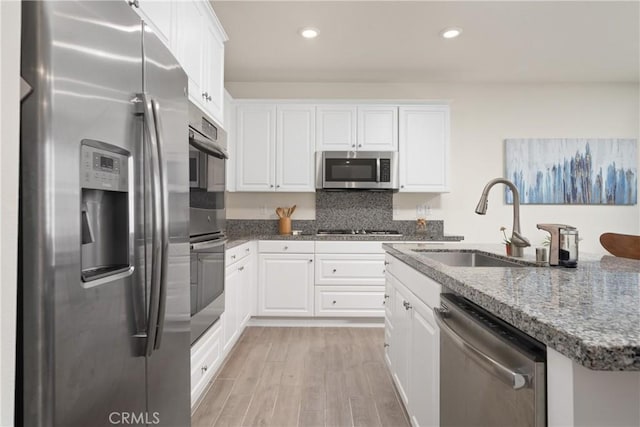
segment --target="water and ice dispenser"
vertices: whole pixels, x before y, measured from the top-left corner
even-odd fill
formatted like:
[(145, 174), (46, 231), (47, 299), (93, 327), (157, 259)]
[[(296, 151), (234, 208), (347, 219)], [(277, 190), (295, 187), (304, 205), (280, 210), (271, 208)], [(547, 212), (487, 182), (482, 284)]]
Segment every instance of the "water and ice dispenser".
[(81, 202), (80, 210), (81, 220), (81, 275), (83, 282), (89, 282), (128, 270), (131, 266), (129, 252), (130, 217), (129, 178), (129, 152), (113, 145), (91, 140), (82, 140), (80, 172)]

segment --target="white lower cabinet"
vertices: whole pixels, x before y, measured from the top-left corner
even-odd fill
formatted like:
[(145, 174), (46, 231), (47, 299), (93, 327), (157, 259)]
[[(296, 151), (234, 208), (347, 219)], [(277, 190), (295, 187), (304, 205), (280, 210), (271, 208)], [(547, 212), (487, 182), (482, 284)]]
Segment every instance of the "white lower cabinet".
[(224, 357), (222, 349), (223, 333), (222, 322), (218, 321), (191, 347), (191, 406), (194, 406), (210, 381), (213, 377), (215, 372), (220, 366)]
[[(260, 248), (258, 283), (258, 316), (313, 316), (313, 264), (314, 256), (313, 252), (307, 253), (263, 253)], [(312, 248), (314, 242), (309, 242)], [(299, 244), (308, 242), (295, 242)], [(286, 244), (282, 247), (290, 247)]]
[(342, 317), (382, 317), (384, 314), (384, 286), (315, 286), (315, 316)]
[(441, 285), (418, 272), (402, 262), (387, 255), (387, 261), (393, 265), (393, 275), (388, 269), (386, 286), (387, 302), (392, 307), (387, 312), (385, 327), (385, 337), (387, 361), (397, 388), (414, 426), (432, 426), (439, 425), (439, 334), (433, 314), (433, 307), (439, 306), (439, 295), (441, 291)]

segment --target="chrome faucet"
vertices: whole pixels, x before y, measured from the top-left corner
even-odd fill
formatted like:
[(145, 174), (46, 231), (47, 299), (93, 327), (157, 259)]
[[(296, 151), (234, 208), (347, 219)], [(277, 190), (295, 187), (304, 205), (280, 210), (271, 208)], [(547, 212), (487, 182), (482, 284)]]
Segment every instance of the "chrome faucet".
[(476, 207), (475, 212), (480, 215), (485, 215), (487, 210), (488, 202), (488, 195), (491, 188), (498, 183), (502, 183), (508, 186), (511, 190), (513, 194), (513, 211), (514, 209), (513, 223), (511, 240), (512, 248), (512, 256), (517, 257), (523, 257), (523, 247), (529, 247), (530, 243), (528, 239), (522, 236), (520, 228), (519, 211), (520, 204), (519, 197), (519, 193), (515, 185), (509, 180), (501, 178), (495, 178), (487, 183), (483, 190), (480, 200)]

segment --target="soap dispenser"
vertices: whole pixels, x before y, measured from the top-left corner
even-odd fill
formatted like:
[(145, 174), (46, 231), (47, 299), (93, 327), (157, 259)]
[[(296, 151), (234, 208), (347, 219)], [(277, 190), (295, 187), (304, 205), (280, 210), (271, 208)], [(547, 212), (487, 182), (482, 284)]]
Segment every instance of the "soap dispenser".
[(577, 268), (578, 254), (578, 242), (579, 240), (577, 228), (569, 225), (561, 224), (537, 224), (537, 228), (544, 230), (550, 233), (551, 237), (549, 253), (549, 265), (554, 266), (558, 265), (570, 268)]

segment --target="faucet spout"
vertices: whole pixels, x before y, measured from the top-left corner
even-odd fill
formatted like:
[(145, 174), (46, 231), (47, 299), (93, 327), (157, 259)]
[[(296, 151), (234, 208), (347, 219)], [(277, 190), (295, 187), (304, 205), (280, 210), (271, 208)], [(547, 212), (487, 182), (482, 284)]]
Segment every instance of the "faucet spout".
[(475, 212), (481, 215), (485, 215), (488, 207), (488, 196), (491, 189), (495, 184), (501, 183), (509, 187), (513, 195), (513, 223), (511, 241), (514, 251), (513, 256), (522, 257), (522, 248), (530, 246), (529, 240), (521, 234), (520, 225), (520, 213), (519, 215), (520, 206), (519, 193), (517, 187), (509, 180), (502, 178), (495, 178), (487, 183), (484, 188), (480, 199), (476, 207)]

